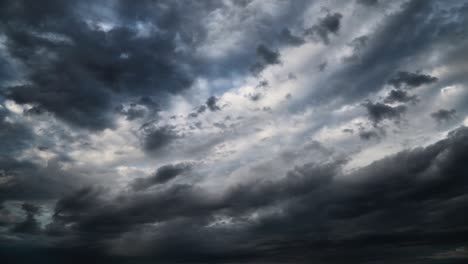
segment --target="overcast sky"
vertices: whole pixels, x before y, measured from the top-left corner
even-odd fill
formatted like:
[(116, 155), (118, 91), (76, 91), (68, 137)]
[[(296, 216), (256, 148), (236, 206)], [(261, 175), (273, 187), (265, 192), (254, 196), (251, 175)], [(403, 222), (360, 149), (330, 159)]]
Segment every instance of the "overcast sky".
[(468, 1), (384, 0), (204, 0), (130, 1), (0, 0), (0, 258), (8, 263), (155, 263), (368, 264), (452, 264), (468, 262)]

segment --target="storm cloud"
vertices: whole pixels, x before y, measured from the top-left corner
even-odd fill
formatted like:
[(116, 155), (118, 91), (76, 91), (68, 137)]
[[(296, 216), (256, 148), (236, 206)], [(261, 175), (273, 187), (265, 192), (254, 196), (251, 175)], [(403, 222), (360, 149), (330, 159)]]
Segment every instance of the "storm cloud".
[[(319, 164), (313, 162), (292, 168), (283, 179), (241, 184), (230, 189), (222, 197), (209, 197), (200, 186), (176, 185), (147, 194), (128, 194), (109, 201), (101, 198), (102, 191), (87, 188), (58, 200), (55, 210), (55, 221), (66, 222), (70, 233), (83, 232), (96, 237), (113, 237), (125, 232), (143, 232), (133, 228), (139, 225), (156, 221), (161, 222), (158, 233), (154, 233), (148, 229), (151, 235), (140, 243), (142, 257), (178, 258), (175, 252), (166, 247), (154, 250), (152, 243), (170, 238), (173, 246), (186, 244), (195, 246), (196, 251), (179, 249), (180, 260), (189, 261), (199, 258), (209, 262), (223, 256), (240, 261), (247, 255), (251, 261), (272, 261), (276, 258), (286, 261), (296, 255), (299, 263), (311, 258), (327, 258), (333, 263), (341, 263), (345, 258), (334, 258), (330, 250), (342, 249), (345, 255), (355, 249), (359, 259), (365, 259), (366, 250), (376, 250), (383, 254), (375, 259), (382, 262), (389, 258), (406, 258), (416, 261), (423, 256), (425, 251), (435, 246), (455, 246), (464, 243), (462, 237), (453, 237), (452, 233), (466, 228), (465, 216), (458, 210), (466, 205), (465, 196), (468, 186), (465, 175), (468, 168), (461, 163), (467, 156), (468, 129), (460, 128), (449, 133), (447, 138), (426, 147), (403, 151), (375, 162), (349, 174), (344, 174), (340, 169), (346, 161), (341, 159)], [(417, 245), (411, 257), (398, 253), (392, 257), (393, 252), (404, 251), (413, 243)], [(264, 211), (259, 219), (246, 218), (250, 211)], [(406, 244), (388, 248), (392, 242), (405, 238)], [(159, 168), (157, 175), (176, 168), (172, 166)], [(184, 237), (175, 237), (169, 234), (175, 227)], [(224, 239), (223, 244), (214, 244), (214, 235)], [(242, 249), (239, 245), (249, 243), (252, 247)], [(281, 212), (266, 210), (273, 207), (281, 208)], [(216, 217), (225, 218), (227, 222), (217, 222)], [(308, 237), (302, 237), (303, 232), (309, 233)], [(398, 220), (390, 216), (398, 214)], [(291, 245), (285, 252), (285, 244)], [(356, 249), (355, 243), (362, 246)]]
[(464, 1), (401, 0), (391, 1), (283, 1), (279, 0), (171, 1), (6, 1), (0, 1), (0, 259), (7, 263), (215, 263), (440, 264), (455, 264), (467, 262), (468, 150), (468, 95), (467, 88), (468, 4)]

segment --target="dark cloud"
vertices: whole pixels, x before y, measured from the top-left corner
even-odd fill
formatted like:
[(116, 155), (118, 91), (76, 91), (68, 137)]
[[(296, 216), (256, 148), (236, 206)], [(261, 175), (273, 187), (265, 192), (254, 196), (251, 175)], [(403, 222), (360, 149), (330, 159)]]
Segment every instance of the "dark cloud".
[(281, 31), (280, 36), (280, 42), (286, 44), (286, 45), (299, 46), (305, 43), (305, 40), (298, 36), (292, 34), (291, 31), (287, 28), (285, 28)]
[(258, 46), (256, 51), (259, 58), (263, 63), (268, 64), (276, 64), (280, 63), (279, 57), (279, 53), (269, 49), (269, 48), (262, 44)]
[(379, 0), (357, 0), (356, 2), (363, 5), (368, 6), (373, 6), (378, 4), (379, 2)]
[(376, 125), (384, 120), (392, 120), (396, 122), (399, 122), (402, 117), (402, 116), (406, 111), (406, 107), (402, 105), (397, 106), (393, 107), (379, 102), (375, 103), (369, 101), (363, 104), (363, 105), (367, 110), (369, 119)]
[(448, 109), (450, 110), (444, 109), (440, 109), (437, 111), (430, 114), (432, 115), (430, 115), (437, 123), (441, 123), (451, 121), (456, 119), (457, 118), (456, 111), (455, 109)]
[(17, 154), (23, 150), (32, 147), (35, 137), (32, 128), (23, 123), (19, 122), (9, 122), (8, 119), (10, 115), (4, 108), (0, 108), (0, 140), (2, 143), (0, 146), (0, 157), (8, 157), (13, 154), (13, 155)]
[(35, 234), (39, 233), (41, 230), (40, 224), (38, 222), (35, 217), (39, 212), (40, 208), (33, 204), (27, 203), (23, 203), (21, 207), (24, 212), (26, 215), (26, 217), (24, 221), (17, 224), (13, 227), (12, 232), (18, 233), (22, 233)]
[(259, 44), (261, 45), (258, 45), (256, 50), (257, 58), (257, 62), (253, 65), (252, 65), (251, 69), (254, 74), (258, 74), (265, 68), (269, 65), (281, 64), (280, 57), (280, 53), (276, 51), (272, 50), (263, 44)]
[(262, 98), (262, 94), (260, 93), (255, 93), (251, 94), (251, 93), (246, 96), (250, 99), (250, 100), (256, 102), (254, 101), (258, 101)]
[(387, 95), (384, 100), (385, 103), (409, 103), (407, 102), (413, 103), (413, 104), (418, 102), (419, 100), (417, 96), (415, 95), (409, 95), (407, 91), (403, 90), (392, 89)]
[(468, 248), (464, 246), (462, 246), (454, 249), (448, 250), (435, 254), (429, 258), (434, 259), (442, 260), (447, 259), (449, 260), (458, 259), (461, 261), (468, 259)]
[(116, 111), (125, 116), (126, 116), (126, 119), (131, 121), (136, 119), (143, 118), (146, 114), (147, 113), (146, 109), (142, 108), (138, 108), (136, 105), (132, 104), (131, 106), (126, 109), (121, 105), (117, 107), (116, 106)]
[(405, 88), (409, 89), (417, 87), (425, 84), (429, 84), (437, 81), (439, 79), (438, 78), (428, 75), (424, 74), (407, 72), (403, 71), (399, 71), (395, 76), (389, 80), (388, 79), (388, 84), (392, 85), (397, 88)]
[(349, 56), (343, 57), (343, 61), (348, 62), (355, 62), (359, 60), (360, 59), (360, 55), (364, 50), (369, 40), (369, 37), (364, 35), (365, 36), (361, 36), (354, 39), (349, 43), (348, 42), (348, 46), (352, 48), (353, 53)]
[[(415, 103), (421, 97), (427, 102), (435, 102), (441, 91), (430, 86), (419, 95), (407, 89), (435, 83), (439, 88), (453, 85), (453, 91), (460, 92), (466, 79), (463, 75), (468, 5), (460, 2), (406, 1), (399, 7), (382, 4), (372, 10), (371, 21), (379, 21), (365, 37), (353, 31), (361, 16), (352, 16), (345, 28), (342, 14), (328, 11), (301, 35), (296, 32), (309, 20), (305, 15), (325, 7), (320, 3), (302, 1), (270, 3), (243, 1), (135, 1), (76, 2), (49, 0), (39, 2), (0, 1), (0, 258), (6, 263), (333, 263), (368, 264), (374, 263), (449, 264), (466, 262), (468, 170), (468, 128), (462, 126), (435, 143), (419, 138), (424, 147), (403, 150), (373, 161), (375, 152), (389, 144), (380, 144), (366, 151), (367, 143), (340, 139), (335, 152), (310, 138), (321, 127), (339, 127), (359, 117), (359, 111), (340, 111), (348, 106), (391, 89), (380, 101), (363, 103), (372, 126), (359, 125), (341, 130), (364, 140), (384, 140), (387, 123), (404, 121), (408, 103)], [(337, 45), (357, 36), (345, 47), (318, 45), (325, 50), (305, 67), (272, 75), (271, 84), (258, 77), (265, 68), (290, 60), (281, 51), (303, 44), (306, 38), (328, 44), (337, 37)], [(279, 105), (257, 105), (253, 111), (232, 109), (224, 93), (250, 83), (258, 83), (255, 93), (245, 94), (243, 99), (256, 101), (271, 90), (287, 88), (277, 96)], [(440, 109), (430, 115), (440, 123), (454, 120), (458, 114), (463, 115), (463, 98), (457, 98), (453, 109)], [(201, 106), (194, 107), (188, 117), (204, 116), (203, 121), (187, 118), (186, 104), (200, 99), (196, 91), (187, 91), (195, 80), (200, 81), (202, 93), (212, 92)], [(353, 53), (340, 64), (340, 58), (326, 52), (330, 49), (349, 48)], [(137, 137), (144, 155), (126, 156), (123, 150), (136, 147), (129, 135)], [(439, 77), (399, 69), (424, 69), (431, 73), (440, 67), (444, 69)], [(145, 177), (140, 174), (153, 164), (167, 164)], [(279, 134), (275, 132), (282, 123), (297, 126)], [(131, 121), (113, 131), (118, 116)], [(395, 134), (395, 142), (405, 142), (409, 133)], [(252, 133), (273, 134), (261, 140), (251, 137)], [(357, 1), (365, 6), (378, 5), (377, 1)], [(415, 116), (430, 108), (420, 104)], [(302, 119), (309, 113), (314, 113), (314, 120)], [(431, 139), (436, 131), (424, 131)], [(308, 73), (320, 76), (303, 79)], [(355, 14), (366, 11), (361, 5)], [(306, 148), (295, 148), (306, 141)], [(106, 146), (123, 142), (123, 146)]]
[(148, 188), (154, 185), (163, 184), (173, 179), (183, 173), (189, 171), (193, 164), (184, 162), (182, 163), (172, 164), (163, 166), (157, 169), (154, 174), (146, 178), (139, 178), (135, 180), (132, 186), (136, 190), (140, 190)]
[(37, 116), (42, 115), (47, 113), (47, 112), (43, 107), (39, 106), (34, 106), (24, 111), (24, 114), (27, 115)]
[[(374, 162), (343, 176), (340, 168), (347, 161), (340, 159), (324, 163), (310, 163), (292, 168), (285, 177), (275, 180), (264, 180), (239, 184), (220, 197), (214, 197), (203, 192), (201, 188), (194, 185), (176, 185), (150, 193), (122, 195), (113, 200), (104, 199), (100, 190), (87, 188), (61, 199), (55, 209), (55, 221), (66, 223), (68, 235), (80, 233), (82, 239), (118, 237), (126, 247), (111, 250), (112, 254), (138, 251), (141, 259), (189, 262), (215, 262), (228, 259), (233, 261), (274, 263), (293, 260), (298, 263), (306, 263), (311, 260), (324, 261), (328, 263), (372, 263), (385, 263), (389, 260), (398, 262), (427, 263), (426, 257), (431, 256), (448, 246), (456, 246), (466, 242), (466, 215), (462, 209), (467, 206), (466, 194), (468, 183), (465, 176), (468, 170), (463, 161), (467, 158), (468, 128), (460, 128), (448, 134), (447, 138), (426, 147), (403, 151)], [(220, 215), (230, 219), (224, 227), (222, 221), (216, 221), (221, 226), (209, 225)], [(160, 222), (155, 230), (144, 223)], [(259, 212), (258, 218), (251, 219), (247, 216), (254, 212)], [(145, 239), (138, 239), (144, 232), (148, 232)], [(99, 254), (110, 254), (103, 251)]]
[(90, 182), (77, 172), (72, 170), (66, 170), (62, 167), (67, 164), (57, 158), (52, 158), (47, 161), (42, 162), (32, 161), (25, 159), (18, 159), (4, 156), (0, 156), (0, 173), (2, 180), (0, 180), (0, 202), (10, 200), (29, 201), (33, 200), (42, 201), (56, 199), (62, 196), (65, 192), (73, 191)]
[[(264, 80), (260, 81), (257, 85), (256, 88), (261, 88), (268, 87), (269, 85), (268, 81)], [(291, 78), (290, 79), (294, 79), (292, 78)], [(288, 77), (289, 78), (289, 74)]]
[[(379, 91), (388, 80), (394, 78), (396, 70), (408, 67), (407, 62), (413, 60), (425, 58), (434, 51), (436, 46), (442, 50), (449, 47), (456, 54), (463, 54), (461, 45), (455, 44), (466, 41), (465, 29), (466, 9), (463, 5), (455, 5), (447, 9), (439, 9), (436, 1), (405, 1), (396, 12), (390, 13), (374, 31), (368, 34), (368, 40), (365, 47), (360, 53), (358, 63), (350, 63), (340, 69), (335, 73), (333, 78), (329, 78), (316, 84), (323, 89), (318, 89), (304, 99), (304, 104), (323, 104), (340, 98), (347, 102), (361, 100), (370, 94)], [(449, 21), (447, 17), (456, 17), (460, 19)], [(425, 79), (432, 80), (436, 77), (429, 76)], [(400, 84), (406, 86), (405, 82)], [(445, 62), (449, 64), (453, 62)]]
[(121, 104), (116, 107), (115, 111), (125, 116), (127, 120), (133, 120), (148, 117), (155, 118), (158, 114), (159, 109), (160, 111), (160, 105), (151, 98), (152, 97), (144, 96), (133, 102), (125, 105)]
[(144, 105), (145, 106), (150, 109), (157, 110), (159, 109), (160, 105), (151, 98), (152, 97), (147, 96), (143, 96), (138, 100), (138, 104)]
[(330, 43), (330, 39), (329, 35), (332, 34), (337, 34), (340, 28), (340, 21), (343, 16), (339, 13), (335, 12), (336, 13), (329, 13), (324, 17), (320, 19), (318, 23), (307, 29), (305, 32), (306, 35), (316, 36), (326, 44)]
[(206, 105), (202, 105), (198, 107), (194, 110), (196, 111), (191, 113), (190, 112), (189, 117), (194, 118), (198, 117), (198, 115), (205, 112), (207, 108), (207, 106)]
[[(142, 11), (140, 20), (152, 23), (162, 31), (152, 33), (148, 36), (143, 36), (134, 22), (114, 25), (110, 30), (103, 30), (93, 22), (88, 22), (77, 12), (87, 8), (93, 8), (93, 4), (65, 3), (58, 1), (49, 1), (39, 8), (22, 2), (3, 1), (1, 28), (6, 37), (6, 46), (10, 55), (19, 62), (25, 70), (23, 85), (9, 86), (5, 96), (21, 104), (27, 103), (41, 108), (74, 125), (94, 130), (113, 127), (114, 118), (112, 114), (114, 97), (155, 95), (160, 96), (177, 93), (190, 87), (193, 77), (188, 66), (187, 56), (176, 49), (180, 40), (176, 35), (181, 22), (172, 5), (167, 9), (157, 5), (151, 5), (151, 9), (160, 15), (156, 17)], [(124, 18), (131, 14), (131, 9), (117, 9), (117, 16)], [(146, 3), (138, 7), (142, 10)]]
[[(216, 111), (221, 110), (220, 106), (218, 104), (218, 98), (214, 96), (212, 96), (208, 98), (206, 102), (206, 105), (210, 111)], [(200, 110), (200, 108), (199, 107), (199, 112)], [(201, 111), (202, 113), (204, 110)]]
[(326, 69), (328, 63), (326, 61), (321, 63), (318, 65), (318, 68), (321, 73), (322, 72)]
[(374, 139), (379, 140), (381, 138), (379, 134), (375, 131), (370, 131), (364, 130), (359, 132), (359, 137), (363, 140), (369, 140)]
[(170, 145), (173, 141), (180, 137), (179, 136), (172, 126), (162, 126), (160, 127), (153, 127), (145, 128), (143, 132), (143, 149), (148, 152), (154, 152), (154, 153), (162, 151), (166, 147)]

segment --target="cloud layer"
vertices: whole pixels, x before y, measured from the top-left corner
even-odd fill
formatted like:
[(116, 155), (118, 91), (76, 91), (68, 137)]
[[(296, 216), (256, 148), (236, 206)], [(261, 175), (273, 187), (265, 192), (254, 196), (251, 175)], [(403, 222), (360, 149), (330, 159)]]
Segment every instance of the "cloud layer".
[(63, 1), (49, 0), (38, 3), (30, 1), (1, 1), (0, 12), (0, 258), (10, 263), (383, 263), (466, 263), (468, 171), (468, 92), (467, 87), (468, 5), (464, 0), (447, 2), (414, 0), (384, 1), (171, 1)]

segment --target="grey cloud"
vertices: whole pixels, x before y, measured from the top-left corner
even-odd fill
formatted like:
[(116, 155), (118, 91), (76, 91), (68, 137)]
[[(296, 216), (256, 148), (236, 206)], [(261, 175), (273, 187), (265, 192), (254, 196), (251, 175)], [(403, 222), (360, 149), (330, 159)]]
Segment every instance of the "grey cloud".
[(142, 96), (138, 101), (139, 104), (146, 106), (146, 107), (154, 110), (158, 110), (160, 106), (157, 102), (154, 101), (151, 97), (147, 96)]
[(43, 107), (39, 106), (34, 106), (29, 109), (25, 110), (24, 113), (26, 115), (37, 115), (35, 116), (46, 114), (47, 112)]
[(281, 64), (280, 57), (280, 56), (279, 52), (272, 50), (263, 44), (259, 44), (261, 45), (258, 45), (256, 51), (258, 60), (257, 61), (254, 65), (252, 65), (251, 69), (254, 74), (259, 74), (263, 69), (269, 65)]
[(145, 128), (143, 132), (143, 149), (148, 152), (153, 153), (157, 153), (161, 151), (179, 137), (179, 136), (172, 126), (162, 126), (160, 127), (155, 127)]
[(409, 103), (407, 102), (413, 103), (413, 104), (418, 102), (419, 100), (417, 96), (415, 95), (409, 95), (407, 91), (403, 90), (392, 89), (387, 95), (384, 100), (385, 103)]
[(402, 116), (406, 111), (406, 107), (402, 105), (397, 106), (393, 107), (379, 102), (375, 103), (369, 101), (363, 104), (363, 105), (367, 110), (369, 119), (376, 125), (384, 120), (392, 120), (396, 122), (399, 122)]
[(128, 109), (124, 109), (122, 105), (121, 105), (116, 108), (116, 111), (125, 116), (126, 116), (126, 119), (131, 121), (136, 119), (143, 118), (146, 114), (147, 113), (146, 109), (139, 108), (135, 105), (131, 105)]
[(379, 2), (379, 0), (356, 0), (357, 3), (367, 6), (373, 6), (378, 4)]
[(27, 160), (20, 160), (10, 157), (0, 157), (0, 169), (7, 181), (0, 184), (0, 201), (13, 200), (26, 200), (24, 201), (37, 200), (41, 201), (55, 199), (68, 191), (72, 191), (89, 182), (75, 171), (71, 170), (66, 170), (62, 167), (63, 163), (56, 159), (49, 159), (46, 164), (40, 164)]
[(301, 45), (305, 43), (305, 42), (306, 41), (299, 36), (293, 35), (291, 32), (288, 28), (285, 28), (281, 31), (280, 36), (280, 42), (285, 44), (288, 45), (297, 46)]
[(365, 48), (369, 40), (369, 36), (361, 36), (354, 39), (349, 43), (348, 42), (348, 46), (352, 48), (353, 52), (352, 54), (343, 58), (343, 61), (348, 62), (355, 62), (359, 60), (361, 54)]
[(256, 102), (254, 101), (258, 101), (262, 98), (262, 94), (260, 93), (256, 93), (252, 94), (248, 94), (247, 96), (250, 100)]
[(132, 185), (134, 190), (142, 190), (150, 187), (154, 185), (163, 184), (177, 177), (183, 173), (189, 171), (192, 166), (191, 163), (185, 162), (181, 163), (165, 165), (159, 168), (150, 176), (146, 178), (139, 178), (134, 181)]
[(149, 96), (142, 96), (137, 100), (125, 105), (121, 104), (115, 108), (116, 112), (117, 112), (125, 116), (127, 120), (131, 120), (130, 121), (147, 117), (154, 118), (158, 115), (158, 111), (160, 111), (160, 105), (156, 102)]
[[(1, 28), (6, 37), (6, 46), (10, 55), (25, 67), (25, 80), (20, 80), (28, 84), (12, 86), (8, 88), (6, 96), (22, 104), (26, 103), (41, 107), (73, 125), (95, 130), (113, 127), (114, 123), (112, 113), (114, 97), (133, 95), (156, 95), (160, 97), (177, 93), (190, 87), (193, 77), (188, 65), (188, 60), (186, 55), (177, 50), (176, 33), (153, 33), (148, 37), (140, 37), (138, 29), (133, 24), (137, 21), (123, 25), (118, 25), (106, 32), (86, 23), (76, 11), (82, 8), (92, 8), (93, 4), (89, 3), (90, 7), (85, 7), (86, 3), (63, 3), (59, 1), (50, 1), (44, 4), (45, 8), (34, 9), (32, 5), (24, 4), (16, 4), (6, 1), (2, 10), (8, 11), (2, 15)], [(148, 12), (141, 19), (153, 23), (162, 30), (177, 30), (181, 22), (172, 7), (165, 9), (157, 5), (150, 6), (161, 15), (154, 21)], [(37, 36), (34, 32), (53, 33), (65, 36), (71, 39), (73, 43), (52, 42)], [(122, 9), (116, 14), (121, 17), (127, 16), (131, 11)], [(37, 55), (38, 49), (48, 55), (41, 56)], [(127, 54), (124, 58), (121, 54)]]
[[(405, 128), (405, 133), (395, 134), (395, 143), (425, 135), (415, 140), (425, 146), (400, 151), (359, 167), (343, 167), (358, 161), (376, 158), (373, 154), (388, 146), (384, 128), (390, 123), (404, 121), (406, 109), (419, 98), (426, 103), (440, 102), (435, 95), (453, 99), (453, 109), (441, 109), (431, 114), (435, 121), (455, 121), (456, 114), (464, 117), (463, 98), (450, 96), (463, 90), (466, 79), (463, 75), (468, 7), (463, 1), (444, 2), (415, 0), (389, 5), (379, 1), (356, 1), (374, 9), (352, 6), (348, 25), (341, 13), (329, 12), (318, 18), (305, 36), (298, 33), (310, 19), (304, 16), (335, 2), (285, 1), (148, 1), (72, 2), (49, 0), (33, 3), (21, 1), (0, 1), (0, 104), (6, 98), (27, 106), (24, 113), (14, 105), (0, 108), (0, 257), (6, 263), (292, 263), (363, 264), (378, 263), (445, 264), (464, 263), (467, 232), (468, 154), (468, 129), (462, 126), (435, 143), (428, 142), (439, 132), (430, 126)], [(327, 44), (318, 46), (325, 51), (305, 66), (294, 63), (294, 76), (285, 71), (266, 77), (271, 84), (258, 78), (263, 69), (289, 61), (281, 51), (301, 45), (308, 38)], [(276, 96), (279, 104), (257, 105), (257, 110), (239, 112), (229, 106), (227, 93), (257, 82), (256, 93), (246, 94), (244, 99), (259, 99), (256, 95), (287, 88)], [(353, 120), (365, 109), (373, 126), (358, 125), (342, 130), (339, 139), (330, 139), (335, 151), (313, 141), (314, 129), (322, 127), (339, 128)], [(101, 145), (117, 142), (129, 134), (139, 137), (144, 157)], [(348, 45), (353, 52), (349, 63), (342, 63), (329, 50), (347, 48), (333, 45), (334, 37), (338, 46), (355, 37)], [(186, 113), (172, 113), (201, 98), (209, 98), (188, 115), (194, 118), (204, 113), (203, 120), (186, 118)], [(373, 11), (363, 16), (376, 23), (363, 38), (355, 29), (365, 11)], [(361, 110), (345, 107), (386, 92), (380, 101), (366, 101)], [(420, 103), (407, 118), (416, 118), (428, 108)], [(131, 121), (114, 131), (118, 114)], [(145, 167), (165, 164), (141, 179)], [(369, 144), (358, 139), (385, 141), (368, 149)], [(269, 140), (253, 139), (252, 133), (267, 134)], [(195, 79), (200, 93), (188, 90)], [(452, 90), (440, 94), (440, 88), (453, 85)], [(438, 72), (436, 77), (415, 70)], [(284, 130), (283, 124), (298, 125)], [(180, 160), (197, 160), (195, 165)], [(357, 138), (351, 138), (343, 133), (353, 133)], [(305, 119), (310, 112), (315, 120)], [(424, 85), (426, 89), (408, 90)], [(299, 108), (296, 114), (288, 111)]]
[(360, 131), (359, 133), (359, 137), (363, 140), (368, 140), (375, 139), (379, 140), (381, 138), (379, 134), (375, 131), (370, 131), (364, 130), (366, 131)]
[(12, 232), (19, 233), (37, 234), (37, 233), (41, 232), (41, 228), (37, 220), (36, 221), (36, 216), (39, 212), (39, 207), (33, 204), (27, 203), (23, 203), (21, 207), (24, 212), (25, 212), (26, 216), (25, 220), (24, 221), (17, 224), (12, 228)]
[(199, 117), (197, 116), (205, 112), (207, 108), (207, 105), (202, 105), (198, 107), (194, 110), (196, 111), (189, 114), (189, 117), (194, 118)]
[[(142, 257), (170, 261), (192, 262), (196, 259), (211, 262), (223, 257), (238, 261), (266, 262), (285, 261), (295, 256), (298, 263), (305, 263), (309, 260), (326, 260), (330, 263), (341, 263), (353, 256), (351, 263), (362, 263), (368, 261), (383, 263), (389, 259), (400, 262), (427, 263), (420, 259), (443, 246), (463, 243), (466, 232), (456, 235), (459, 230), (466, 230), (466, 216), (461, 209), (466, 206), (465, 194), (468, 184), (464, 176), (468, 169), (463, 162), (467, 157), (468, 130), (463, 127), (449, 133), (447, 138), (426, 147), (403, 151), (374, 162), (347, 175), (341, 175), (340, 167), (344, 164), (343, 160), (319, 164), (311, 163), (295, 167), (283, 179), (241, 184), (231, 189), (222, 197), (211, 197), (195, 186), (177, 185), (149, 194), (134, 194), (111, 201), (99, 199), (99, 193), (86, 189), (61, 200), (57, 203), (56, 212), (57, 221), (69, 223), (72, 230), (94, 237), (104, 235), (113, 237), (134, 232), (137, 226), (156, 221), (161, 223), (151, 238), (131, 240), (144, 250), (139, 252)], [(238, 222), (238, 226), (211, 227), (207, 224), (217, 215), (224, 215)], [(243, 215), (265, 208), (281, 208), (281, 212), (268, 214), (251, 221)], [(180, 248), (175, 254), (174, 245), (194, 245), (197, 250), (191, 251), (188, 246)], [(155, 247), (157, 241), (167, 241), (172, 247)], [(248, 242), (249, 247), (242, 249), (236, 246)], [(222, 238), (222, 244), (212, 241), (214, 237)], [(184, 236), (168, 235), (175, 230)], [(410, 249), (412, 254), (405, 254)], [(182, 254), (185, 258), (177, 258)]]
[(19, 122), (8, 122), (9, 113), (3, 108), (0, 108), (0, 140), (2, 143), (0, 147), (0, 157), (7, 157), (11, 155), (15, 155), (25, 149), (32, 147), (35, 139), (34, 133), (32, 128), (23, 123)]
[(256, 87), (258, 88), (262, 88), (270, 86), (269, 85), (268, 81), (264, 80), (263, 80), (259, 82)]
[[(208, 98), (206, 102), (206, 106), (207, 106), (209, 110), (214, 111), (216, 111), (221, 110), (220, 106), (216, 103), (218, 103), (218, 98), (214, 96), (212, 96)], [(200, 108), (199, 107), (199, 111), (203, 112), (205, 110), (200, 110)]]
[(399, 71), (395, 76), (388, 81), (388, 84), (392, 85), (397, 88), (401, 88), (401, 87), (409, 89), (417, 87), (425, 84), (429, 84), (437, 81), (439, 79), (438, 78), (425, 74), (407, 72), (403, 71)]
[(430, 115), (433, 119), (439, 123), (447, 122), (450, 121), (455, 120), (457, 116), (456, 114), (456, 110), (454, 109), (448, 109), (450, 110), (444, 109), (440, 109), (437, 111), (430, 114), (432, 115)]
[(257, 46), (256, 52), (260, 60), (262, 60), (263, 63), (268, 64), (276, 64), (280, 63), (279, 57), (279, 53), (270, 49), (263, 44), (259, 44), (261, 45)]
[(327, 65), (327, 64), (326, 60), (325, 62), (320, 63), (318, 66), (319, 71), (322, 72), (326, 69)]
[(330, 39), (329, 35), (332, 34), (337, 34), (340, 28), (340, 21), (343, 16), (339, 13), (335, 12), (336, 13), (329, 13), (324, 17), (320, 19), (318, 23), (307, 29), (306, 28), (305, 34), (308, 35), (312, 35), (312, 36), (316, 35), (326, 44), (330, 43)]
[[(453, 46), (454, 41), (463, 41), (464, 37), (458, 33), (464, 31), (465, 8), (461, 5), (456, 5), (445, 11), (437, 7), (436, 1), (405, 1), (397, 11), (386, 16), (380, 25), (372, 32), (367, 34), (368, 40), (365, 48), (361, 50), (358, 62), (347, 64), (336, 72), (333, 78), (328, 78), (318, 85), (323, 87), (304, 99), (304, 103), (311, 103), (322, 104), (338, 98), (349, 103), (364, 99), (369, 93), (377, 92), (391, 79), (395, 77), (395, 71), (409, 66), (406, 62), (418, 58), (427, 58), (425, 54), (429, 54), (434, 51), (434, 47), (440, 47), (439, 52), (446, 47), (453, 47), (449, 52), (461, 51), (459, 46)], [(459, 20), (448, 22), (447, 12), (452, 17), (459, 17)], [(432, 76), (427, 76), (425, 80), (434, 80)], [(407, 86), (401, 79), (401, 85)]]

